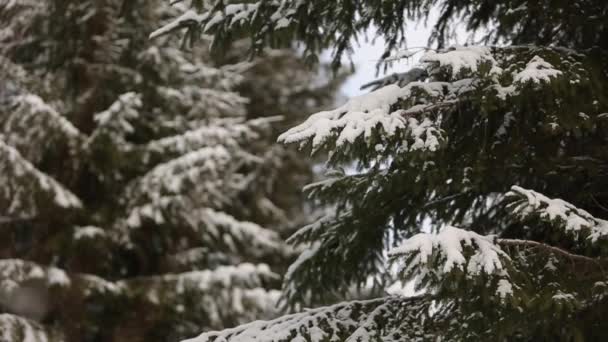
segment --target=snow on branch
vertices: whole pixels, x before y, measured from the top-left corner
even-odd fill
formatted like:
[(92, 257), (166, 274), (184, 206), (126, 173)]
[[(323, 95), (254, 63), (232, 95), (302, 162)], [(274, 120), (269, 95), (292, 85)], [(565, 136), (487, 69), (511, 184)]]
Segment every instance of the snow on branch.
[(128, 190), (129, 198), (134, 198), (131, 195), (143, 196), (149, 198), (158, 199), (169, 194), (180, 194), (194, 186), (198, 187), (202, 184), (217, 182), (221, 182), (220, 174), (228, 171), (228, 167), (233, 161), (233, 156), (227, 149), (221, 146), (206, 147), (190, 152), (180, 157), (159, 165), (132, 184)]
[(17, 341), (30, 342), (61, 342), (65, 340), (63, 336), (59, 332), (46, 327), (34, 321), (10, 314), (0, 314), (0, 342), (13, 342)]
[(513, 186), (506, 197), (514, 200), (509, 206), (512, 211), (522, 219), (527, 219), (538, 218), (542, 221), (549, 223), (558, 228), (563, 229), (566, 233), (583, 234), (593, 242), (608, 235), (608, 221), (596, 218), (584, 210), (580, 209), (569, 203), (561, 199), (551, 199), (540, 193), (517, 186)]
[(179, 209), (185, 212), (193, 212), (202, 207), (218, 208), (230, 202), (231, 197), (243, 191), (249, 179), (238, 170), (244, 165), (260, 163), (259, 158), (241, 150), (228, 149), (220, 145), (210, 147), (204, 147), (159, 165), (129, 185), (123, 197), (128, 204), (129, 215), (126, 223), (130, 227), (136, 227), (140, 225), (143, 219), (151, 219), (160, 224), (168, 221), (167, 210), (174, 212)]
[(421, 340), (431, 337), (424, 334), (424, 321), (428, 316), (429, 300), (423, 297), (387, 297), (371, 300), (347, 302), (288, 315), (269, 321), (258, 321), (222, 331), (204, 333), (197, 337), (183, 342), (266, 342), (270, 341), (279, 342), (312, 342), (333, 341), (360, 342), (410, 340)]
[(64, 143), (71, 149), (76, 149), (84, 137), (73, 124), (60, 114), (53, 108), (36, 95), (29, 94), (15, 97), (12, 102), (16, 106), (7, 110), (0, 118), (0, 134), (4, 134), (4, 141), (8, 144), (14, 147), (26, 158), (34, 163), (38, 162), (43, 158), (46, 148), (51, 144), (57, 144)]
[(135, 119), (139, 116), (138, 109), (142, 106), (141, 95), (132, 92), (121, 95), (108, 109), (95, 115), (94, 118), (98, 126), (90, 137), (90, 141), (94, 141), (101, 136), (108, 136), (115, 143), (121, 145), (125, 143), (125, 135), (131, 133), (135, 130), (129, 121)]
[(170, 286), (176, 286), (177, 293), (182, 293), (189, 288), (195, 288), (201, 291), (207, 291), (216, 288), (227, 288), (231, 287), (252, 288), (260, 287), (267, 282), (278, 279), (278, 275), (271, 271), (269, 267), (265, 264), (260, 264), (256, 265), (249, 263), (243, 263), (238, 265), (220, 266), (212, 270), (192, 271), (190, 272), (149, 277), (143, 279), (127, 280), (120, 283), (130, 288), (138, 287), (149, 288), (150, 291), (156, 291), (165, 284), (173, 284)]
[[(117, 283), (128, 292), (140, 295), (148, 302), (156, 306), (185, 307), (194, 312), (201, 312), (209, 321), (209, 327), (222, 327), (228, 315), (235, 315), (236, 322), (242, 322), (259, 317), (266, 317), (277, 314), (277, 303), (281, 293), (276, 290), (268, 290), (268, 283), (277, 281), (278, 275), (272, 272), (266, 264), (257, 264), (244, 263), (234, 266), (220, 266), (214, 269), (131, 279)], [(195, 303), (188, 303), (187, 298), (196, 298)]]
[(207, 13), (200, 15), (193, 10), (188, 10), (178, 17), (156, 30), (152, 32), (149, 36), (150, 39), (153, 39), (169, 33), (173, 31), (184, 27), (188, 27), (194, 25), (199, 25), (208, 17)]
[(185, 116), (194, 118), (225, 117), (241, 117), (245, 115), (247, 110), (245, 106), (249, 103), (249, 99), (240, 95), (236, 92), (203, 88), (196, 83), (191, 85), (184, 85), (178, 88), (161, 87), (157, 87), (157, 91), (159, 96), (168, 103), (174, 103), (175, 107), (184, 112)]
[(217, 120), (205, 125), (178, 135), (167, 137), (150, 142), (145, 147), (146, 154), (162, 156), (167, 155), (172, 156), (181, 155), (205, 147), (210, 147), (220, 145), (230, 148), (236, 148), (259, 137), (259, 131), (268, 128), (273, 119), (269, 118), (261, 118), (243, 122), (242, 120), (228, 119)]
[(389, 251), (389, 257), (394, 261), (402, 262), (400, 269), (401, 276), (408, 280), (415, 279), (419, 286), (429, 286), (433, 288), (440, 288), (453, 275), (463, 274), (466, 279), (470, 279), (475, 282), (490, 274), (495, 281), (486, 284), (483, 280), (483, 286), (494, 283), (496, 296), (502, 300), (513, 295), (513, 290), (517, 286), (511, 283), (509, 269), (512, 259), (495, 242), (493, 237), (479, 235), (474, 232), (448, 226), (444, 228), (437, 234), (420, 233), (407, 240), (401, 245)]
[(418, 119), (413, 117), (414, 112), (418, 114), (424, 112), (425, 105), (416, 105), (407, 110), (393, 110), (392, 106), (399, 101), (411, 97), (414, 92), (422, 92), (426, 96), (441, 99), (448, 84), (443, 82), (413, 82), (402, 88), (396, 85), (389, 85), (363, 95), (352, 98), (344, 105), (334, 110), (320, 112), (312, 115), (304, 122), (279, 136), (279, 142), (288, 143), (312, 141), (313, 151), (320, 147), (332, 138), (336, 138), (335, 145), (339, 147), (347, 143), (352, 144), (360, 137), (369, 138), (375, 129), (382, 128), (386, 137), (390, 137), (404, 130), (408, 139), (414, 141), (409, 149), (435, 151), (439, 148), (442, 138), (441, 131), (435, 122), (425, 117)]
[(493, 56), (489, 47), (479, 46), (470, 46), (466, 47), (456, 46), (443, 51), (437, 51), (429, 50), (426, 54), (421, 57), (420, 62), (434, 64), (440, 67), (449, 69), (453, 77), (456, 78), (458, 74), (464, 71), (472, 72), (476, 72), (481, 64), (487, 63), (491, 66), (490, 73), (499, 73), (503, 70), (498, 65), (498, 63)]
[(27, 160), (14, 148), (8, 145), (0, 138), (0, 184), (3, 184), (3, 188), (0, 192), (0, 211), (9, 216), (16, 215), (30, 217), (36, 216), (40, 211), (49, 208), (49, 201), (59, 208), (82, 208), (82, 203), (75, 195), (49, 176), (41, 172)]
[(264, 228), (253, 222), (240, 221), (228, 214), (207, 208), (203, 208), (187, 215), (190, 217), (189, 221), (195, 225), (195, 230), (209, 237), (204, 241), (217, 241), (226, 246), (233, 252), (241, 251), (251, 255), (257, 256), (281, 253), (282, 249), (281, 241), (279, 236), (276, 232)]
[(180, 28), (191, 27), (202, 27), (202, 32), (209, 32), (217, 29), (221, 27), (228, 29), (249, 23), (262, 15), (266, 30), (276, 30), (290, 26), (294, 14), (300, 6), (306, 5), (306, 3), (301, 1), (269, 1), (264, 3), (264, 11), (259, 11), (261, 6), (261, 2), (251, 3), (235, 3), (229, 4), (212, 12), (198, 13), (193, 10), (188, 10), (178, 17), (151, 33), (149, 38), (153, 39), (169, 33)]
[(524, 69), (514, 75), (514, 83), (524, 83), (528, 82), (537, 83), (545, 82), (549, 83), (551, 79), (562, 75), (561, 71), (554, 69), (554, 67), (539, 56), (535, 55), (526, 65)]
[(20, 286), (21, 283), (37, 279), (42, 280), (47, 287), (57, 286), (63, 287), (71, 285), (71, 281), (63, 270), (50, 267), (43, 267), (31, 262), (18, 259), (0, 259), (0, 292), (3, 294), (9, 294)]
[[(505, 263), (510, 261), (509, 256), (496, 245), (491, 237), (480, 235), (474, 232), (448, 226), (443, 229), (437, 234), (420, 233), (406, 240), (402, 245), (391, 250), (388, 255), (395, 257), (408, 256), (414, 254), (415, 258), (405, 268), (410, 270), (421, 267), (435, 267), (442, 273), (448, 273), (456, 269), (460, 270), (471, 276), (476, 276), (482, 273), (489, 274), (502, 274), (505, 269)], [(465, 248), (470, 247), (473, 253), (466, 253)], [(435, 260), (440, 260), (438, 266), (432, 265)]]

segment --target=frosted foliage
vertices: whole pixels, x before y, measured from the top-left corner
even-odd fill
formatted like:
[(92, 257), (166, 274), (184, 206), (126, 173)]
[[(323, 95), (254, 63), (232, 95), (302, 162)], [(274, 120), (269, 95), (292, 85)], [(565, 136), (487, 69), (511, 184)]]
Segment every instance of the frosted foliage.
[(210, 147), (220, 145), (230, 148), (236, 148), (245, 143), (253, 140), (259, 137), (257, 130), (266, 128), (270, 125), (269, 119), (262, 118), (244, 122), (242, 120), (226, 119), (213, 121), (205, 125), (176, 136), (172, 136), (153, 141), (147, 144), (145, 148), (146, 152), (150, 154), (165, 155), (173, 155), (184, 154), (205, 147)]
[(427, 303), (418, 298), (387, 297), (379, 299), (341, 303), (336, 305), (309, 310), (301, 313), (287, 315), (271, 321), (257, 321), (219, 332), (209, 332), (184, 342), (305, 342), (341, 341), (350, 342), (369, 342), (381, 340), (386, 342), (409, 341), (422, 341), (426, 337), (422, 331), (422, 323), (427, 311)]
[[(217, 28), (221, 24), (225, 25), (229, 27), (242, 24), (254, 19), (259, 9), (260, 3), (227, 4), (224, 9), (213, 12), (209, 12), (200, 14), (192, 10), (185, 11), (183, 14), (150, 34), (150, 38), (161, 36), (181, 27), (195, 25), (203, 25), (203, 31), (207, 32)], [(289, 26), (291, 22), (291, 18), (298, 7), (307, 4), (303, 1), (273, 1), (265, 5), (275, 7), (275, 11), (270, 17), (270, 21), (266, 23), (267, 28), (277, 30)]]
[(166, 198), (167, 205), (163, 203), (162, 198), (160, 205), (151, 204), (135, 208), (132, 212), (127, 224), (132, 228), (140, 226), (143, 218), (153, 220), (158, 223), (163, 223), (167, 219), (179, 222), (190, 229), (208, 247), (215, 251), (224, 252), (242, 253), (254, 257), (281, 254), (286, 253), (278, 233), (252, 222), (238, 220), (229, 214), (209, 208), (193, 208), (189, 210), (185, 207), (179, 208), (179, 213), (166, 218), (163, 210), (171, 205), (176, 206), (176, 198)]
[(0, 138), (0, 184), (18, 184), (21, 186), (3, 186), (0, 192), (0, 212), (7, 215), (22, 217), (29, 217), (36, 216), (41, 209), (48, 209), (50, 203), (59, 208), (78, 208), (82, 207), (81, 201), (73, 194), (52, 178), (41, 172), (25, 159), (21, 155), (16, 149), (8, 145)]
[[(313, 149), (316, 149), (332, 137), (336, 137), (336, 143), (337, 147), (355, 142), (359, 137), (370, 138), (376, 128), (381, 127), (385, 136), (390, 137), (401, 131), (405, 131), (408, 138), (415, 140), (411, 148), (434, 151), (438, 149), (441, 138), (440, 131), (434, 122), (426, 118), (419, 120), (410, 116), (410, 112), (399, 110), (393, 111), (391, 107), (398, 101), (410, 97), (414, 90), (422, 92), (430, 96), (439, 96), (442, 92), (442, 87), (448, 84), (438, 82), (434, 83), (413, 82), (402, 88), (396, 85), (388, 85), (367, 94), (352, 98), (344, 105), (334, 110), (321, 112), (311, 115), (306, 121), (282, 134), (279, 138), (280, 142), (289, 143), (312, 140)], [(423, 112), (427, 106), (420, 106), (415, 108), (415, 112)]]
[(549, 83), (551, 79), (562, 75), (562, 72), (553, 68), (553, 66), (538, 56), (534, 56), (527, 64), (523, 70), (519, 72), (514, 75), (514, 81), (517, 83), (522, 83), (531, 82), (536, 83), (545, 82)]
[(266, 264), (257, 264), (244, 263), (234, 266), (220, 266), (212, 270), (193, 271), (179, 274), (170, 274), (125, 281), (119, 283), (120, 286), (132, 291), (143, 294), (148, 302), (157, 305), (173, 304), (182, 303), (190, 294), (197, 298), (196, 310), (202, 310), (209, 321), (210, 326), (222, 326), (226, 315), (237, 315), (242, 318), (249, 319), (266, 315), (273, 315), (277, 313), (276, 304), (280, 294), (277, 290), (265, 290), (265, 285), (270, 281), (275, 281), (279, 278)]
[(138, 110), (142, 105), (141, 96), (135, 93), (130, 92), (121, 95), (118, 100), (113, 103), (108, 109), (95, 115), (95, 120), (98, 126), (90, 138), (91, 142), (101, 136), (109, 136), (114, 143), (125, 143), (125, 135), (134, 132), (134, 128), (129, 121), (138, 118), (139, 114)]
[(83, 137), (79, 131), (64, 117), (47, 104), (39, 97), (35, 95), (23, 95), (13, 98), (14, 108), (7, 109), (0, 121), (0, 134), (4, 134), (4, 139), (6, 143), (14, 147), (25, 157), (34, 163), (41, 161), (45, 152), (50, 144), (58, 144), (65, 143), (71, 149), (77, 148)]
[[(171, 274), (148, 278), (144, 283), (142, 287), (148, 287), (149, 297), (155, 297), (155, 292), (160, 290), (168, 284), (179, 294), (189, 289), (195, 289), (202, 292), (214, 289), (221, 289), (234, 287), (249, 288), (254, 288), (261, 287), (263, 283), (271, 279), (276, 279), (278, 276), (270, 270), (268, 266), (264, 264), (255, 265), (248, 263), (244, 263), (234, 266), (219, 266), (218, 268), (211, 270), (194, 271), (177, 274)], [(123, 283), (128, 284), (128, 281)]]
[(38, 323), (30, 320), (9, 314), (0, 314), (0, 342), (61, 342), (65, 340), (61, 335), (44, 327)]
[(136, 228), (140, 226), (144, 220), (150, 220), (158, 224), (166, 223), (164, 211), (176, 202), (180, 202), (186, 199), (182, 196), (165, 196), (157, 198), (151, 198), (148, 202), (141, 205), (131, 207), (127, 218), (125, 222), (126, 226), (125, 228)]
[(523, 219), (538, 217), (542, 220), (550, 223), (570, 233), (578, 234), (583, 233), (593, 242), (600, 238), (608, 236), (608, 221), (596, 218), (584, 210), (580, 209), (569, 203), (561, 199), (552, 199), (532, 190), (525, 189), (518, 186), (513, 186), (507, 195), (518, 199), (511, 204), (511, 208), (515, 214), (519, 215)]
[(0, 290), (4, 293), (9, 293), (19, 287), (20, 283), (36, 279), (43, 280), (47, 286), (68, 286), (72, 283), (65, 272), (59, 269), (50, 267), (42, 267), (33, 263), (16, 259), (2, 259), (0, 262)]
[(388, 135), (394, 134), (397, 128), (404, 128), (403, 120), (398, 115), (391, 115), (390, 106), (398, 100), (402, 92), (398, 86), (391, 85), (381, 88), (371, 93), (352, 98), (344, 105), (334, 110), (322, 112), (313, 115), (301, 125), (291, 129), (278, 138), (282, 141), (288, 143), (312, 138), (313, 147), (319, 146), (337, 129), (341, 131), (337, 141), (338, 146), (345, 142), (352, 143), (361, 135), (370, 136), (373, 128), (381, 124)]
[[(174, 220), (179, 220), (195, 228), (204, 223), (201, 208), (220, 208), (246, 188), (248, 179), (242, 174), (236, 172), (240, 166), (250, 163), (258, 163), (259, 159), (241, 150), (229, 150), (221, 146), (201, 148), (159, 165), (142, 177), (134, 181), (128, 188), (124, 198), (128, 205), (129, 214), (126, 222), (129, 227), (136, 227), (141, 225), (142, 220), (150, 219), (159, 224)], [(167, 216), (168, 210), (173, 213)]]
[(105, 236), (105, 232), (102, 228), (91, 226), (87, 226), (83, 227), (76, 227), (75, 231), (74, 232), (73, 237), (75, 240), (88, 239), (93, 239), (97, 237), (101, 237)]
[(44, 11), (48, 11), (48, 4), (42, 1), (36, 0), (0, 0), (0, 8), (3, 12), (3, 14), (10, 15), (18, 14), (20, 20), (4, 20), (0, 21), (0, 50), (1, 50), (3, 43), (17, 41), (22, 37), (24, 26), (27, 27), (27, 23), (31, 21), (37, 14)]
[[(415, 255), (411, 262), (405, 266), (406, 271), (416, 268), (435, 268), (431, 264), (435, 259), (435, 255), (440, 258), (438, 270), (443, 273), (448, 273), (456, 269), (463, 271), (469, 276), (476, 276), (482, 274), (502, 274), (505, 269), (505, 260), (510, 260), (509, 256), (494, 243), (491, 237), (483, 236), (473, 232), (453, 227), (446, 227), (437, 234), (420, 233), (407, 240), (401, 245), (391, 250), (388, 255), (395, 257)], [(472, 254), (465, 253), (464, 248), (472, 248)]]
[[(242, 83), (246, 78), (241, 74), (250, 67), (252, 63), (244, 62), (214, 67), (206, 64), (202, 58), (192, 58), (189, 52), (178, 47), (164, 46), (160, 48), (156, 46), (152, 46), (142, 52), (139, 57), (144, 63), (148, 64), (158, 72), (161, 79), (166, 82), (162, 82), (176, 88), (157, 87), (160, 96), (167, 96), (167, 100), (180, 98), (185, 101), (191, 106), (204, 99), (188, 98), (188, 95), (195, 95), (198, 88), (203, 91), (212, 89), (218, 91), (223, 90), (235, 96), (235, 108), (244, 104), (247, 100), (234, 93), (230, 92)], [(181, 107), (187, 107), (182, 102)], [(186, 88), (194, 91), (190, 93)]]
[(124, 282), (111, 282), (97, 276), (89, 274), (80, 274), (74, 277), (73, 282), (78, 284), (76, 285), (82, 289), (85, 296), (89, 296), (95, 294), (120, 294), (125, 292), (127, 288)]
[(289, 266), (287, 271), (285, 275), (285, 279), (289, 280), (298, 269), (307, 261), (315, 256), (319, 249), (320, 245), (318, 244), (301, 252), (297, 259)]
[(235, 117), (243, 117), (246, 113), (246, 106), (250, 101), (246, 98), (241, 96), (237, 93), (228, 91), (201, 88), (199, 85), (186, 85), (177, 89), (162, 87), (157, 89), (160, 96), (167, 102), (173, 102), (178, 103), (180, 107), (188, 108), (184, 114), (188, 117), (195, 118), (212, 118), (232, 116)]
[(508, 280), (504, 279), (499, 279), (498, 284), (496, 292), (499, 297), (499, 298), (504, 299), (511, 295), (513, 295), (513, 285)]
[(190, 216), (192, 221), (198, 219), (200, 223), (197, 227), (201, 234), (208, 234), (210, 241), (221, 241), (230, 248), (230, 250), (235, 252), (239, 251), (246, 252), (250, 255), (258, 256), (269, 253), (279, 253), (282, 248), (280, 238), (276, 232), (262, 227), (252, 222), (240, 221), (225, 213), (206, 208), (199, 210)]
[(492, 67), (491, 72), (499, 73), (502, 70), (497, 66), (497, 62), (492, 55), (490, 48), (479, 46), (475, 46), (471, 47), (453, 47), (445, 51), (437, 52), (431, 50), (421, 57), (420, 62), (433, 63), (437, 64), (440, 68), (450, 68), (453, 77), (456, 77), (461, 71), (476, 72), (481, 63), (489, 63)]
[[(496, 91), (487, 93), (483, 96), (493, 96), (498, 101), (507, 101), (509, 97), (520, 96), (524, 82), (547, 83), (565, 72), (556, 69), (536, 54), (523, 68), (521, 62), (517, 63), (518, 51), (503, 48), (473, 47), (454, 47), (444, 50), (427, 52), (420, 60), (420, 64), (414, 67), (415, 74), (387, 78), (370, 83), (369, 86), (383, 85), (388, 81), (394, 82), (363, 95), (352, 98), (344, 105), (336, 109), (313, 114), (301, 124), (288, 130), (279, 137), (279, 141), (286, 143), (312, 143), (313, 152), (324, 145), (338, 150), (352, 144), (360, 138), (369, 143), (374, 139), (377, 132), (380, 138), (373, 140), (377, 152), (382, 151), (383, 144), (398, 133), (404, 136), (402, 147), (407, 147), (406, 151), (437, 151), (445, 140), (441, 126), (444, 113), (450, 114), (460, 102), (479, 91), (480, 83)], [(559, 66), (568, 64), (570, 55), (561, 56), (548, 48), (544, 53), (557, 56), (563, 62)], [(505, 117), (505, 125), (496, 136), (497, 140), (503, 139), (511, 122)]]
[(152, 199), (157, 199), (161, 198), (162, 194), (177, 194), (185, 192), (189, 187), (201, 187), (201, 183), (214, 183), (221, 182), (220, 173), (226, 172), (229, 164), (232, 160), (232, 156), (227, 149), (222, 146), (217, 146), (213, 147), (205, 147), (188, 153), (180, 157), (163, 164), (157, 166), (134, 184), (129, 192), (136, 195), (140, 194)]
[(207, 16), (203, 15), (199, 15), (193, 10), (188, 10), (177, 18), (167, 24), (156, 30), (150, 34), (150, 38), (154, 38), (168, 33), (172, 31), (185, 25), (188, 25), (194, 23), (198, 23), (204, 20)]

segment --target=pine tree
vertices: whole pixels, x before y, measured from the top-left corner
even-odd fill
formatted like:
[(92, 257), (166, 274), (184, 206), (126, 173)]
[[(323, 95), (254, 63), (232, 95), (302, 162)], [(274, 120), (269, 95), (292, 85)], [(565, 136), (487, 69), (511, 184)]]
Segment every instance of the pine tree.
[[(310, 165), (298, 159), (294, 151), (273, 144), (278, 124), (292, 114), (294, 100), (300, 101), (299, 108), (320, 108), (330, 101), (339, 81), (327, 80), (311, 85), (316, 76), (285, 49), (245, 62), (231, 63), (229, 56), (215, 60), (201, 44), (185, 50), (180, 37), (170, 36), (151, 42), (147, 36), (160, 21), (174, 16), (178, 10), (160, 1), (0, 1), (0, 152), (0, 241), (0, 341), (166, 341), (189, 337), (201, 331), (230, 327), (256, 319), (276, 317), (281, 275), (294, 255), (281, 238), (293, 225), (286, 218), (298, 216), (305, 221), (298, 188), (310, 178)], [(281, 91), (268, 99), (254, 86), (266, 83)], [(280, 58), (283, 64), (274, 68), (293, 75), (285, 80), (284, 73), (268, 74), (268, 65)], [(242, 60), (246, 43), (230, 59)]]
[[(421, 52), (420, 63), (409, 71), (371, 82), (372, 91), (330, 111), (317, 112), (279, 137), (279, 141), (330, 152), (326, 163), (332, 171), (326, 179), (304, 188), (311, 197), (334, 211), (290, 236), (289, 242), (308, 247), (288, 270), (283, 289), (283, 300), (294, 308), (323, 302), (328, 296), (372, 283), (383, 288), (395, 280), (414, 281), (423, 294), (417, 297), (391, 296), (370, 301), (343, 303), (222, 331), (205, 333), (191, 341), (284, 341), (535, 340), (598, 341), (608, 338), (602, 322), (607, 312), (608, 220), (608, 90), (608, 4), (604, 1), (391, 1), (282, 1), (235, 3), (220, 1), (190, 9), (150, 35), (158, 38), (179, 29), (213, 35), (212, 45), (220, 55), (238, 37), (249, 32), (253, 54), (297, 41), (313, 57), (325, 48), (333, 49), (334, 65), (339, 66), (342, 56), (352, 50), (351, 43), (373, 25), (388, 44), (382, 63)], [(405, 42), (405, 23), (428, 18), (431, 11), (438, 11), (430, 48), (398, 51)], [(456, 23), (464, 21), (471, 34), (471, 46), (447, 46)], [(355, 163), (357, 172), (343, 171)]]

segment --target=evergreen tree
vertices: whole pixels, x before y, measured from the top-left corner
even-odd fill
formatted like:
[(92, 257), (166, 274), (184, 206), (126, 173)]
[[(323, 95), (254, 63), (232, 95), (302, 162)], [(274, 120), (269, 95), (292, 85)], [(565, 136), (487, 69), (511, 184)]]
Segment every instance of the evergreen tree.
[[(286, 217), (305, 217), (298, 188), (310, 179), (310, 165), (297, 159), (295, 152), (273, 144), (280, 114), (291, 115), (297, 98), (300, 108), (321, 108), (331, 101), (338, 81), (320, 80), (287, 50), (278, 50), (247, 62), (230, 63), (229, 57), (214, 60), (202, 45), (182, 50), (182, 39), (173, 35), (152, 42), (147, 37), (160, 21), (175, 16), (178, 10), (161, 1), (48, 1), (0, 1), (0, 235), (0, 341), (166, 341), (189, 337), (204, 330), (221, 329), (256, 319), (276, 317), (281, 275), (294, 255), (281, 238), (292, 226)], [(272, 98), (262, 97), (259, 83), (278, 89)], [(244, 42), (231, 58), (241, 60), (248, 44)], [(269, 64), (275, 66), (276, 75), (268, 74)]]
[[(230, 47), (233, 39), (251, 31), (252, 53), (298, 41), (312, 57), (326, 47), (332, 49), (336, 67), (344, 53), (351, 51), (351, 42), (373, 25), (388, 43), (383, 62), (417, 53), (411, 50), (398, 51), (405, 41), (404, 25), (410, 20), (426, 19), (433, 10), (439, 12), (430, 44), (413, 70), (371, 82), (372, 92), (352, 99), (335, 110), (318, 112), (279, 137), (279, 141), (331, 152), (326, 163), (333, 171), (326, 180), (306, 186), (305, 191), (322, 205), (331, 205), (334, 211), (292, 235), (289, 242), (309, 246), (287, 272), (282, 299), (294, 308), (321, 302), (335, 293), (344, 293), (353, 285), (364, 286), (371, 282), (382, 288), (395, 279), (415, 282), (422, 295), (410, 298), (394, 296), (369, 301), (345, 303), (217, 332), (205, 333), (191, 341), (285, 341), (534, 340), (597, 341), (608, 339), (602, 322), (607, 313), (608, 219), (608, 91), (608, 2), (599, 0), (579, 1), (464, 1), (380, 0), (358, 1), (261, 1), (246, 3), (218, 1), (189, 10), (152, 34), (153, 39), (182, 28), (213, 35), (212, 45), (219, 54)], [(470, 46), (447, 46), (456, 23), (463, 20), (472, 33)], [(344, 166), (357, 164), (357, 172), (343, 172)]]

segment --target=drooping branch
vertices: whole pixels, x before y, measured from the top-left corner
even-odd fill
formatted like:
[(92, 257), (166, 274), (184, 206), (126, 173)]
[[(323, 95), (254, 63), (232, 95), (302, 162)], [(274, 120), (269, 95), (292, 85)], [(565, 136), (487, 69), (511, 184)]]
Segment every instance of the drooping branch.
[(578, 254), (572, 253), (558, 247), (553, 246), (535, 241), (530, 240), (512, 239), (498, 239), (497, 242), (499, 245), (508, 246), (515, 246), (528, 247), (538, 249), (552, 253), (563, 257), (568, 258), (573, 261), (577, 261), (587, 263), (592, 263), (597, 265), (601, 267), (603, 263), (604, 264), (608, 263), (608, 260), (601, 258), (594, 258)]

